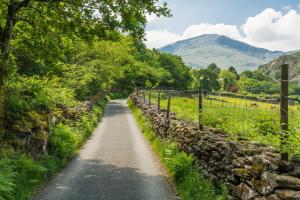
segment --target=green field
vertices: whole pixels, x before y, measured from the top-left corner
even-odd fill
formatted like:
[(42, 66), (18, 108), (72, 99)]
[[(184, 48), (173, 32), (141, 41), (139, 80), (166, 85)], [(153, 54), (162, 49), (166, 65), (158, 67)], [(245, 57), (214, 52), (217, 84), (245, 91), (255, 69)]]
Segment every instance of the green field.
[[(243, 99), (212, 95), (204, 96), (203, 103), (203, 111), (200, 117), (200, 122), (207, 126), (213, 127), (228, 133), (234, 140), (241, 137), (279, 148), (281, 135), (280, 126), (280, 109), (278, 104), (274, 104)], [(199, 121), (198, 102), (198, 95), (181, 95), (177, 94), (171, 96), (171, 112), (176, 113), (177, 117), (184, 120), (197, 122)], [(293, 105), (289, 107), (289, 129), (287, 145), (284, 148), (293, 156), (300, 158), (300, 105)], [(161, 95), (161, 108), (167, 109), (167, 99), (165, 95)], [(157, 104), (157, 93), (153, 93), (151, 100), (152, 103)]]

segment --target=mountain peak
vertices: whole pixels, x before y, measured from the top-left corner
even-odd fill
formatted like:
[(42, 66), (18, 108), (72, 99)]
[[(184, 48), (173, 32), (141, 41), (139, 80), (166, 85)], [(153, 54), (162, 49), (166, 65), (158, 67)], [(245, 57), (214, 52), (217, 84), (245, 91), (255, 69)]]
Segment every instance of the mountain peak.
[(276, 51), (272, 51), (262, 48), (258, 48), (237, 40), (235, 40), (223, 35), (213, 34), (206, 34), (180, 41), (179, 41), (161, 48), (159, 50), (163, 52), (166, 52), (178, 55), (182, 57), (186, 64), (196, 68), (203, 68), (207, 66), (211, 63), (216, 63), (219, 67), (224, 68), (231, 66), (236, 67), (238, 71), (242, 71), (248, 69), (255, 69), (260, 65), (268, 62), (284, 54), (284, 52)]

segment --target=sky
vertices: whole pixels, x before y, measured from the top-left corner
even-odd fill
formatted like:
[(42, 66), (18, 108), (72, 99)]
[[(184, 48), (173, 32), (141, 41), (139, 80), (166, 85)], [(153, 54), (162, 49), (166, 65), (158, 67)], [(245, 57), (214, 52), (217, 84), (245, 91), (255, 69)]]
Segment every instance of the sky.
[(173, 16), (170, 18), (159, 18), (152, 15), (147, 17), (148, 21), (146, 29), (146, 45), (150, 48), (158, 48), (177, 41), (205, 34), (217, 34), (224, 35), (237, 40), (256, 46), (272, 50), (291, 51), (300, 49), (300, 0), (166, 0)]

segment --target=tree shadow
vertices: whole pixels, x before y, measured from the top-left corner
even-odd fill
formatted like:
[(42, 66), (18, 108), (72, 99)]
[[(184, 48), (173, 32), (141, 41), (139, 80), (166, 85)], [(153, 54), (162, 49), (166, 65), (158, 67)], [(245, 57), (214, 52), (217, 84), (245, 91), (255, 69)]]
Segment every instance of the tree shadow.
[(76, 158), (59, 174), (54, 178), (49, 183), (45, 188), (41, 190), (34, 200), (170, 200), (176, 198), (169, 185), (166, 177), (162, 175), (154, 175), (142, 173), (137, 169), (129, 167), (119, 167), (112, 165), (103, 163), (101, 160)]

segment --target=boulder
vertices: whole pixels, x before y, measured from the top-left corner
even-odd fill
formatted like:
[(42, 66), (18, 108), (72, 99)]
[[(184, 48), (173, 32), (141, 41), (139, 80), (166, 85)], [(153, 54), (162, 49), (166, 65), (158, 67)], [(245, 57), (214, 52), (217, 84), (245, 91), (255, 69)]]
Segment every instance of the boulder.
[(300, 200), (300, 191), (298, 191), (287, 189), (283, 189), (279, 190), (276, 190), (275, 193), (279, 198), (279, 199), (286, 200)]
[(282, 175), (278, 175), (277, 177), (276, 175), (276, 181), (278, 184), (280, 188), (284, 188), (291, 189), (299, 190), (300, 192), (300, 179), (295, 177)]
[(263, 172), (260, 179), (253, 178), (251, 181), (251, 184), (260, 194), (265, 195), (273, 193), (273, 192), (278, 186), (277, 182), (276, 181), (276, 174), (273, 174), (269, 172)]

